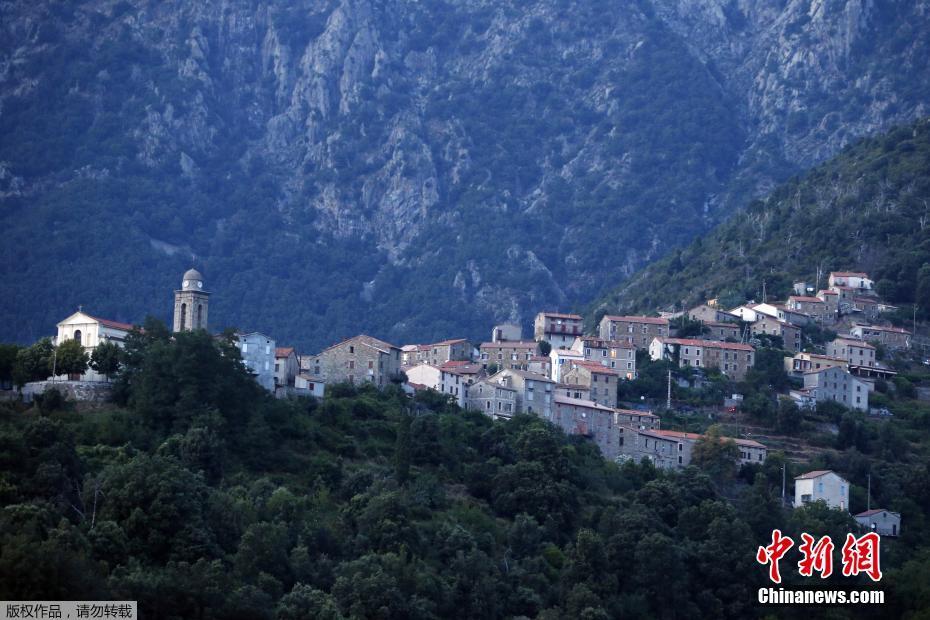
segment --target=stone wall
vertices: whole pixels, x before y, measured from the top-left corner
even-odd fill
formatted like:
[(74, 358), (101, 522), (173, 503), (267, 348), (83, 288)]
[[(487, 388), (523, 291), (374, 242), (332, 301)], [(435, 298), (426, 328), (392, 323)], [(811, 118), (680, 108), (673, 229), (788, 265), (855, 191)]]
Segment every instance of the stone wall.
[(22, 395), (24, 402), (30, 403), (35, 395), (44, 393), (48, 389), (54, 387), (63, 393), (68, 400), (80, 402), (105, 402), (109, 400), (112, 394), (113, 384), (105, 382), (83, 381), (40, 381), (38, 382), (30, 382), (23, 386)]

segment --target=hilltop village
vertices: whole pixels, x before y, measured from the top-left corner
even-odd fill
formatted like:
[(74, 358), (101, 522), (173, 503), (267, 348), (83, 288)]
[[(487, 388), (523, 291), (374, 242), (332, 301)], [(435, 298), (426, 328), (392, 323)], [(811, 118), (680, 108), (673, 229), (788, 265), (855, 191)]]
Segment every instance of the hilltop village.
[[(623, 402), (623, 385), (638, 379), (638, 363), (669, 362), (683, 373), (667, 373), (668, 393), (664, 411), (672, 410), (672, 386), (695, 387), (712, 375), (737, 383), (755, 366), (758, 346), (772, 347), (785, 351), (784, 368), (793, 381), (778, 397), (805, 410), (827, 401), (874, 416), (888, 415), (886, 410), (870, 408), (869, 399), (878, 381), (892, 379), (896, 374), (880, 357), (911, 348), (912, 333), (883, 321), (883, 315), (895, 309), (880, 301), (866, 272), (832, 272), (822, 290), (800, 281), (784, 302), (750, 302), (727, 310), (714, 299), (688, 310), (651, 316), (600, 316), (593, 333), (585, 333), (582, 315), (547, 311), (537, 313), (530, 338), (517, 323), (493, 325), (487, 341), (475, 344), (458, 337), (431, 343), (394, 344), (363, 334), (338, 342), (315, 354), (304, 354), (260, 332), (237, 332), (233, 336), (245, 366), (259, 384), (278, 397), (325, 397), (328, 386), (343, 383), (399, 384), (408, 394), (434, 390), (460, 406), (503, 420), (522, 413), (543, 417), (569, 434), (587, 437), (609, 461), (648, 460), (659, 468), (686, 468), (704, 435), (663, 429), (661, 416), (642, 402)], [(95, 317), (81, 309), (57, 324), (56, 346), (75, 341), (90, 360), (100, 345), (121, 346), (134, 325)], [(209, 328), (209, 295), (200, 272), (188, 269), (174, 295), (173, 332)], [(832, 507), (848, 510), (849, 483), (832, 471), (813, 471), (797, 477), (795, 506), (822, 498)], [(106, 392), (108, 375), (84, 364), (80, 373), (70, 372), (22, 386), (25, 399), (54, 385), (78, 400), (96, 398), (96, 387)], [(765, 444), (745, 436), (734, 436), (739, 464), (765, 462), (769, 450)], [(874, 529), (876, 516), (889, 523), (882, 533), (897, 535), (901, 516), (878, 508), (856, 516)], [(722, 413), (736, 413), (743, 397), (734, 393), (722, 403)], [(832, 336), (821, 344), (810, 346), (805, 330)]]

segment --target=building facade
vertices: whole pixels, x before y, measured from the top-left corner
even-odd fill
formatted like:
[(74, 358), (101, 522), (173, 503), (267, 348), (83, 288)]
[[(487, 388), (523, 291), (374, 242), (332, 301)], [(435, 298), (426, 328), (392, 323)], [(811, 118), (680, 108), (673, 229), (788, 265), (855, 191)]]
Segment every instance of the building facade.
[[(124, 341), (129, 332), (134, 327), (130, 324), (92, 316), (79, 310), (57, 324), (57, 333), (55, 342), (58, 346), (68, 340), (77, 340), (82, 346), (89, 357), (93, 351), (101, 342), (109, 342), (121, 347), (124, 345)], [(106, 377), (89, 368), (86, 372), (78, 378), (83, 381), (105, 381)]]
[(515, 412), (532, 414), (549, 419), (551, 415), (555, 393), (555, 382), (548, 377), (521, 370), (505, 369), (489, 378), (489, 382), (494, 382), (515, 390)]
[(795, 477), (795, 492), (794, 507), (798, 508), (815, 501), (824, 501), (829, 507), (848, 511), (849, 501), (849, 482), (831, 470), (816, 470)]
[(275, 351), (275, 386), (295, 386), (296, 377), (300, 370), (299, 366), (298, 357), (293, 347), (277, 347)]
[(754, 336), (759, 334), (777, 336), (783, 339), (784, 349), (788, 351), (800, 352), (802, 348), (802, 330), (795, 325), (769, 316), (762, 315), (751, 325), (751, 332)]
[(505, 369), (528, 370), (531, 359), (538, 356), (538, 343), (525, 341), (499, 341), (501, 342), (481, 343), (479, 350), (479, 362), (484, 369), (495, 364), (498, 370)]
[(517, 390), (487, 379), (475, 382), (467, 391), (466, 406), (470, 409), (482, 412), (495, 419), (510, 419), (516, 412)]
[(855, 325), (850, 330), (850, 334), (856, 338), (868, 342), (876, 342), (891, 350), (897, 350), (910, 348), (911, 332), (901, 328), (893, 327), (870, 325)]
[(826, 345), (826, 354), (831, 357), (841, 358), (846, 360), (849, 366), (872, 367), (876, 367), (875, 347), (864, 341), (856, 338), (840, 336)]
[(744, 378), (749, 369), (753, 367), (755, 349), (751, 345), (694, 339), (656, 338), (650, 347), (650, 357), (654, 360), (678, 360), (679, 367), (716, 368), (729, 377), (738, 381)]
[(262, 387), (273, 392), (275, 388), (275, 359), (276, 345), (275, 340), (259, 332), (244, 333), (237, 334), (237, 343), (244, 365)]
[(570, 369), (562, 372), (560, 380), (562, 384), (573, 385), (581, 385), (588, 387), (589, 399), (605, 407), (614, 408), (618, 406), (618, 384), (621, 376), (618, 371), (602, 365), (597, 362), (583, 360), (572, 363)]
[(817, 402), (832, 401), (853, 409), (868, 412), (870, 384), (852, 375), (844, 369), (839, 367), (832, 367), (806, 373), (803, 375), (805, 391)]
[(640, 316), (620, 316), (604, 315), (599, 324), (599, 335), (602, 340), (624, 340), (639, 349), (647, 350), (655, 337), (667, 337), (671, 335), (668, 318), (663, 318)]
[(571, 350), (577, 353), (581, 353), (586, 361), (596, 362), (606, 367), (617, 371), (624, 377), (631, 380), (636, 378), (636, 346), (625, 340), (605, 340), (594, 337), (578, 337), (572, 345)]
[(569, 348), (577, 337), (583, 334), (583, 319), (580, 315), (549, 312), (539, 312), (534, 321), (534, 338), (537, 342), (546, 341), (554, 348)]
[(328, 384), (346, 382), (354, 384), (368, 382), (380, 387), (385, 386), (401, 372), (401, 352), (400, 348), (381, 340), (365, 335), (358, 335), (331, 346), (320, 353), (311, 357), (308, 372), (312, 376), (318, 377)]

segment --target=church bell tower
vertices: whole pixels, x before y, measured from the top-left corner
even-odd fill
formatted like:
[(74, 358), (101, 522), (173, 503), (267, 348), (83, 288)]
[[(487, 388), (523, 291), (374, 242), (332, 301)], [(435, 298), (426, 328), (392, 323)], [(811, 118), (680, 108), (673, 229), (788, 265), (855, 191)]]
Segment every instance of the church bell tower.
[(183, 276), (181, 289), (175, 291), (173, 326), (174, 332), (196, 329), (208, 329), (208, 309), (210, 293), (204, 290), (203, 276), (197, 270), (192, 268), (185, 272)]

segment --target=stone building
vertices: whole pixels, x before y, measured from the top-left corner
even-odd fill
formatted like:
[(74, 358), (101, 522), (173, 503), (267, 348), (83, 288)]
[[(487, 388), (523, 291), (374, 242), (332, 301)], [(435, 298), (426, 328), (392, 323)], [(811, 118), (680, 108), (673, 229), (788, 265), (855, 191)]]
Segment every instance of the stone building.
[(818, 324), (832, 324), (835, 320), (835, 313), (830, 310), (826, 302), (822, 299), (818, 297), (803, 295), (793, 295), (788, 297), (785, 305), (789, 310), (810, 316), (812, 320)]
[(662, 338), (655, 338), (650, 348), (650, 357), (654, 360), (677, 360), (680, 367), (716, 368), (729, 377), (738, 381), (744, 379), (747, 372), (754, 364), (755, 349), (751, 345), (694, 339)]
[(564, 384), (573, 385), (582, 385), (588, 387), (590, 400), (609, 408), (616, 408), (618, 401), (618, 384), (621, 376), (618, 371), (602, 365), (599, 362), (585, 361), (573, 362), (570, 369), (562, 372), (560, 381)]
[(493, 326), (491, 342), (495, 343), (509, 341), (523, 341), (523, 329), (519, 324), (511, 323), (504, 323)]
[(379, 387), (384, 387), (401, 372), (401, 349), (393, 345), (367, 335), (359, 335), (333, 345), (310, 359), (308, 374), (321, 379), (327, 384), (343, 382), (356, 383), (370, 382)]
[(636, 346), (625, 340), (604, 340), (599, 338), (586, 336), (577, 338), (570, 349), (576, 352), (581, 353), (586, 361), (596, 362), (606, 367), (617, 370), (624, 378), (631, 380), (636, 378)]
[(299, 366), (298, 357), (293, 347), (277, 347), (275, 350), (275, 359), (274, 363), (275, 373), (275, 386), (294, 386), (296, 377), (300, 370)]
[(200, 272), (192, 268), (185, 272), (182, 278), (182, 288), (175, 291), (174, 300), (173, 327), (174, 332), (196, 329), (208, 329), (209, 292), (205, 291), (203, 277)]
[(480, 344), (479, 362), (485, 370), (492, 365), (496, 365), (498, 370), (505, 369), (528, 370), (530, 361), (539, 354), (537, 342), (517, 341), (500, 341), (502, 342), (484, 343)]
[(476, 382), (468, 389), (466, 401), (467, 408), (482, 412), (495, 419), (509, 419), (516, 413), (517, 393), (516, 389), (496, 382), (489, 379), (485, 379)]
[(741, 318), (717, 307), (711, 306), (705, 303), (690, 309), (687, 313), (689, 319), (706, 323), (738, 323)]
[(848, 407), (862, 411), (869, 411), (869, 398), (870, 384), (852, 375), (845, 369), (838, 367), (830, 367), (804, 374), (804, 390), (815, 402), (832, 401)]
[(876, 367), (875, 347), (865, 341), (852, 337), (840, 336), (826, 345), (826, 354), (831, 357), (835, 357), (845, 359), (850, 367)]
[[(666, 430), (655, 430), (645, 429), (626, 433), (633, 441), (625, 442), (626, 454), (638, 461), (645, 458), (651, 460), (657, 467), (670, 469), (686, 467), (691, 464), (694, 446), (705, 437), (700, 434)], [(753, 440), (737, 438), (722, 437), (720, 441), (733, 441), (738, 450), (737, 466), (750, 463), (759, 464), (763, 463), (767, 457), (767, 448), (762, 444)]]
[(640, 349), (647, 350), (655, 337), (670, 337), (669, 319), (664, 318), (637, 316), (620, 316), (604, 315), (599, 324), (599, 337), (604, 340), (624, 340)]
[(237, 334), (237, 344), (244, 364), (260, 385), (266, 389), (273, 392), (275, 388), (275, 372), (274, 367), (275, 361), (276, 343), (272, 338), (258, 332), (253, 332), (245, 334)]
[(789, 351), (800, 352), (802, 348), (802, 330), (795, 325), (769, 316), (762, 315), (751, 325), (751, 332), (754, 336), (759, 334), (777, 336), (782, 338), (785, 350)]
[(900, 534), (901, 514), (880, 508), (865, 511), (855, 515), (855, 519), (863, 530), (876, 533), (882, 536), (890, 536), (895, 537)]
[(547, 419), (552, 410), (555, 382), (547, 377), (526, 371), (510, 369), (505, 369), (492, 376), (488, 380), (516, 390), (515, 412), (533, 414)]
[(871, 325), (860, 325), (853, 326), (850, 330), (850, 334), (856, 338), (868, 342), (876, 342), (884, 346), (889, 350), (897, 350), (910, 348), (910, 344), (911, 332), (901, 328), (895, 327)]
[(580, 435), (590, 439), (598, 446), (604, 458), (615, 461), (621, 452), (619, 427), (614, 418), (614, 410), (591, 401), (574, 399), (559, 395), (554, 397), (554, 405), (550, 421), (561, 428), (566, 433), (572, 435)]
[(724, 322), (708, 321), (703, 323), (704, 331), (702, 338), (707, 340), (728, 341), (739, 341), (741, 336), (741, 328), (739, 323), (729, 322)]
[(847, 360), (818, 354), (803, 352), (799, 352), (793, 356), (784, 358), (786, 372), (798, 376), (802, 376), (806, 373), (832, 367), (846, 368), (848, 364)]
[(583, 317), (576, 314), (567, 314), (551, 312), (539, 312), (536, 317), (534, 323), (534, 338), (537, 342), (546, 341), (555, 349), (562, 348), (569, 348), (577, 337), (583, 334)]

